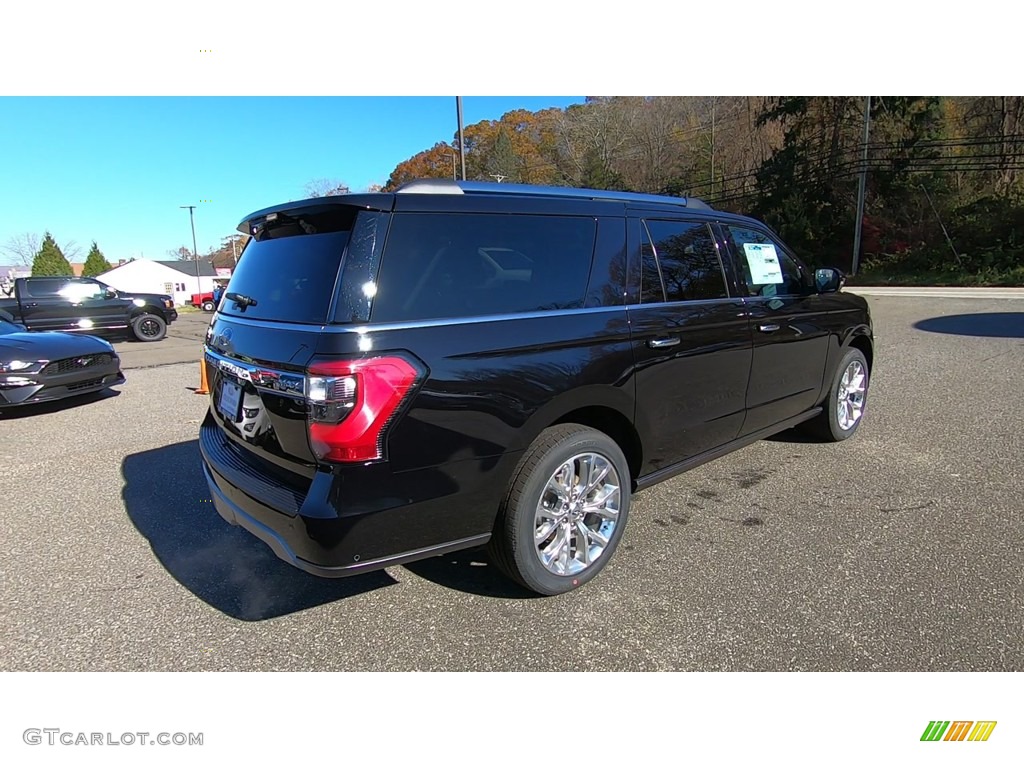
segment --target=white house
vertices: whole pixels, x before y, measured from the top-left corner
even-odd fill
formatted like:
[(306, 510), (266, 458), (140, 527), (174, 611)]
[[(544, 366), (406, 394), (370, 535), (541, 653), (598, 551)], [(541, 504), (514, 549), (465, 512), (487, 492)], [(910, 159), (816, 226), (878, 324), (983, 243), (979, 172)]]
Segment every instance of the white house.
[(98, 276), (99, 280), (119, 290), (131, 292), (163, 294), (171, 295), (178, 306), (191, 303), (191, 296), (196, 293), (212, 292), (217, 279), (226, 280), (213, 267), (209, 259), (199, 260), (199, 277), (197, 281), (196, 262), (183, 260), (161, 261), (146, 259), (136, 259), (120, 265)]

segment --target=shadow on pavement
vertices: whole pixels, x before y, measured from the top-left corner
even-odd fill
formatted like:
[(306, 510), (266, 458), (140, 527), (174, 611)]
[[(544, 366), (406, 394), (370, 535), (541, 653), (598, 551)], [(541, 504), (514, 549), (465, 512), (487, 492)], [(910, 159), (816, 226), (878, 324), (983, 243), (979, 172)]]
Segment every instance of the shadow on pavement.
[(779, 442), (795, 444), (818, 444), (823, 443), (821, 439), (796, 427), (769, 436), (763, 439), (772, 442)]
[(81, 407), (104, 400), (120, 396), (119, 390), (107, 389), (97, 392), (75, 396), (55, 401), (6, 407), (0, 410), (0, 420), (10, 420), (69, 410)]
[(239, 620), (255, 621), (278, 617), (397, 583), (383, 571), (340, 579), (323, 579), (306, 574), (278, 559), (267, 546), (247, 532), (223, 521), (214, 509), (201, 468), (201, 459), (197, 441), (190, 441), (127, 456), (121, 465), (124, 482), (122, 496), (128, 517), (148, 542), (159, 561), (177, 581), (211, 606)]
[(919, 321), (912, 326), (916, 329), (935, 333), (998, 338), (1024, 338), (1024, 312), (1001, 312), (940, 316)]
[(504, 575), (497, 567), (490, 563), (489, 555), (485, 549), (464, 550), (403, 565), (403, 567), (418, 576), (446, 588), (483, 596), (513, 599), (532, 599), (540, 596), (520, 586)]

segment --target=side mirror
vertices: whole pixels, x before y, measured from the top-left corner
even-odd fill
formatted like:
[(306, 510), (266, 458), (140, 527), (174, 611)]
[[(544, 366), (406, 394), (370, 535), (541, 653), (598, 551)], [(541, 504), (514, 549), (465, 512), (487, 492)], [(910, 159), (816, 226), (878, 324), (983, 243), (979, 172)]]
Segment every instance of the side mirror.
[(818, 293), (830, 293), (839, 291), (845, 285), (846, 277), (840, 270), (833, 268), (820, 268), (815, 271), (815, 282)]
[(117, 290), (108, 287), (105, 292), (105, 298), (110, 299), (118, 298), (118, 294)]

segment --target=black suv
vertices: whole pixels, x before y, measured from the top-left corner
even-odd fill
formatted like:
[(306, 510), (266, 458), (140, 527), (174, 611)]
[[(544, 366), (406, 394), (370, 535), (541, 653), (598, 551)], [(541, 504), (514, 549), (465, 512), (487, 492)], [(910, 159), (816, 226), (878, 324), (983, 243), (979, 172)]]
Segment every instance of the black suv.
[(851, 437), (864, 414), (874, 337), (866, 301), (841, 291), (842, 274), (832, 269), (810, 271), (763, 223), (712, 209), (698, 200), (605, 191), (466, 182), (418, 181), (390, 193), (336, 196), (274, 206), (248, 216), (238, 228), (252, 236), (206, 337), (205, 362), (211, 383), (211, 406), (199, 433), (205, 472), (218, 513), (264, 540), (281, 558), (316, 576), (343, 576), (489, 543), (495, 564), (524, 586), (542, 594), (564, 593), (590, 580), (609, 561), (626, 528), (631, 494), (770, 434), (801, 424), (830, 441)]

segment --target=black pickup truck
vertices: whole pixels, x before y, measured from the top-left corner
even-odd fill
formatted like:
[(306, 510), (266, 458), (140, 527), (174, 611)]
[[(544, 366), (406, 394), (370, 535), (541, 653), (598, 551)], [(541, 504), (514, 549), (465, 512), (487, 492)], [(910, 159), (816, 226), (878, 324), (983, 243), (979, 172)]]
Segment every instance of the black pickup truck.
[(0, 297), (0, 309), (31, 331), (80, 331), (92, 334), (100, 334), (128, 332), (140, 341), (157, 341), (165, 337), (168, 324), (178, 318), (172, 297), (167, 295), (131, 293), (119, 291), (93, 278), (53, 277), (34, 277), (16, 279), (10, 297)]

